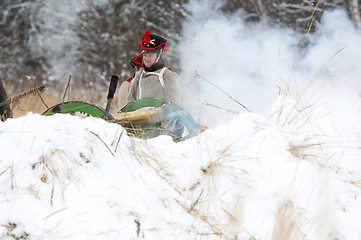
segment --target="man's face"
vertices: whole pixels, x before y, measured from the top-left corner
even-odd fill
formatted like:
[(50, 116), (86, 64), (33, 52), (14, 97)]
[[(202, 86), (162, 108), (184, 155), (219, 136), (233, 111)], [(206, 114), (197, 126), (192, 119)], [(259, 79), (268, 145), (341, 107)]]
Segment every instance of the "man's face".
[(143, 56), (143, 63), (146, 67), (150, 68), (155, 62), (157, 57), (157, 53), (153, 53), (155, 52), (151, 53), (144, 53)]

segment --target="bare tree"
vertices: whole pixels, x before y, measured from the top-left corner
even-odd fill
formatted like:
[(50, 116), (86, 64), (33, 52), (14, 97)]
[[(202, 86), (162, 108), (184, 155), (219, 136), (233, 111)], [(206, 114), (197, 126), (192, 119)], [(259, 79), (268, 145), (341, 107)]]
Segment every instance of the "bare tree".
[[(0, 1), (0, 67), (0, 73), (4, 80), (16, 83), (21, 88), (27, 88), (25, 75), (32, 75), (34, 80), (38, 83), (45, 83), (50, 76), (56, 81), (60, 81), (61, 76), (67, 76), (70, 72), (74, 76), (73, 84), (79, 83), (83, 86), (101, 86), (106, 87), (110, 75), (115, 74), (126, 77), (132, 73), (128, 61), (139, 53), (137, 45), (145, 30), (149, 30), (164, 37), (168, 40), (168, 52), (165, 56), (166, 64), (179, 71), (176, 46), (181, 38), (183, 20), (188, 16), (187, 7), (188, 0), (165, 1), (161, 0), (148, 1), (132, 0), (80, 0), (76, 1), (38, 0), (13, 0), (11, 1)], [(308, 30), (309, 22), (313, 23), (310, 31), (314, 31), (325, 10), (337, 8), (346, 9), (356, 25), (360, 27), (360, 0), (243, 0), (225, 0), (221, 11), (226, 13), (243, 12), (244, 21), (253, 22), (264, 21), (264, 24), (278, 23), (299, 31)]]
[(5, 80), (16, 83), (18, 88), (22, 88), (25, 81), (25, 75), (32, 75), (41, 76), (45, 71), (46, 64), (41, 56), (37, 58), (32, 55), (28, 42), (32, 34), (34, 34), (34, 29), (32, 23), (32, 7), (35, 0), (15, 0), (11, 1), (0, 1), (0, 49), (1, 47), (0, 56), (1, 61), (0, 64), (0, 73)]
[(350, 18), (353, 20), (357, 27), (360, 27), (361, 20), (360, 13), (359, 9), (360, 9), (358, 2), (358, 0), (347, 0), (349, 10)]
[[(351, 17), (356, 24), (359, 24), (360, 18), (358, 0), (329, 0), (325, 1), (311, 0), (259, 0), (255, 1), (251, 0), (240, 1), (234, 0), (227, 0), (222, 10), (226, 12), (234, 12), (240, 9), (244, 9), (245, 13), (245, 19), (249, 21), (260, 21), (263, 16), (267, 16), (269, 21), (272, 21), (276, 23), (285, 25), (299, 31), (307, 31), (311, 20), (313, 24), (310, 30), (314, 31), (317, 24), (320, 20), (325, 10), (333, 8), (339, 8), (344, 9), (349, 12)], [(347, 9), (347, 2), (349, 2), (349, 6)]]
[[(12, 113), (9, 105), (5, 105), (1, 107), (0, 108), (0, 119), (1, 121), (5, 121), (7, 118), (12, 117)], [(0, 102), (4, 102), (7, 98), (7, 95), (2, 81), (0, 77)]]

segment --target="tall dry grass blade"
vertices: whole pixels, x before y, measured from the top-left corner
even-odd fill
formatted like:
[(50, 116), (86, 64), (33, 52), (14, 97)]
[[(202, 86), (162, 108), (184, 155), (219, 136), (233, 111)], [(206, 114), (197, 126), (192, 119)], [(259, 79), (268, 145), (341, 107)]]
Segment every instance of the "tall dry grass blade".
[(314, 7), (313, 11), (311, 15), (311, 18), (308, 24), (306, 31), (303, 36), (302, 40), (299, 46), (297, 57), (297, 59), (294, 64), (292, 68), (292, 70), (290, 74), (289, 79), (291, 79), (291, 77), (295, 72), (295, 70), (297, 67), (301, 53), (301, 51), (303, 48), (305, 44), (312, 26), (313, 25), (314, 17), (315, 14), (321, 1), (322, 0), (318, 0), (315, 7)]
[(276, 222), (274, 228), (273, 235), (271, 239), (274, 240), (291, 240), (291, 239), (295, 240), (298, 232), (297, 226), (295, 218), (295, 211), (292, 202), (289, 201), (285, 203), (280, 207), (276, 216)]
[(30, 77), (31, 76), (26, 75), (26, 76), (28, 79), (32, 84), (36, 90), (41, 100), (47, 109), (49, 108), (46, 104), (41, 96), (39, 91), (36, 87), (35, 83), (33, 81)]
[(115, 147), (114, 152), (116, 152), (120, 142), (122, 136), (125, 130), (123, 127), (122, 131), (119, 136), (117, 140), (116, 146)]
[[(65, 97), (69, 87), (72, 76), (72, 74), (70, 74), (69, 77), (66, 87), (64, 91), (62, 100), (64, 104)], [(69, 98), (68, 99), (69, 101)]]
[(194, 77), (196, 78), (200, 78), (204, 80), (212, 85), (218, 89), (235, 102), (241, 106), (249, 112), (251, 112), (251, 110), (249, 109), (244, 105), (230, 95), (218, 86), (211, 82), (207, 79), (198, 74), (198, 73), (196, 70), (194, 73)]
[(310, 22), (308, 24), (307, 30), (305, 34), (304, 35), (303, 40), (300, 45), (299, 48), (299, 52), (300, 52), (304, 45), (306, 41), (310, 31), (313, 24), (314, 18), (315, 13), (318, 8), (319, 4), (320, 4), (321, 0), (317, 0), (319, 1), (317, 2), (315, 7), (314, 8), (313, 13), (312, 11)]
[(66, 207), (64, 208), (63, 208), (52, 213), (42, 219), (43, 221), (46, 220), (52, 216), (67, 209), (67, 207)]
[(8, 169), (5, 169), (4, 171), (0, 173), (0, 176), (5, 173)]
[[(71, 73), (69, 76), (69, 77), (66, 87), (63, 94), (62, 103), (62, 109), (64, 109), (64, 103), (66, 94), (68, 91), (68, 90), (70, 83), (72, 75)], [(68, 95), (68, 102), (69, 100), (69, 93)]]
[[(27, 96), (37, 91), (38, 90), (42, 92), (44, 91), (46, 87), (45, 85), (40, 85), (42, 86), (32, 88), (17, 95), (16, 96), (5, 99), (4, 104), (10, 104), (16, 102), (22, 98)], [(1, 104), (0, 106), (2, 106)]]
[(237, 112), (233, 111), (229, 109), (223, 108), (213, 104), (211, 104), (206, 101), (205, 100), (203, 104), (209, 106), (219, 109), (229, 112), (235, 114), (240, 114)]
[(91, 133), (97, 137), (106, 147), (112, 155), (114, 157), (115, 157), (114, 153), (112, 151), (107, 145), (100, 137), (100, 136), (92, 131), (89, 132)]

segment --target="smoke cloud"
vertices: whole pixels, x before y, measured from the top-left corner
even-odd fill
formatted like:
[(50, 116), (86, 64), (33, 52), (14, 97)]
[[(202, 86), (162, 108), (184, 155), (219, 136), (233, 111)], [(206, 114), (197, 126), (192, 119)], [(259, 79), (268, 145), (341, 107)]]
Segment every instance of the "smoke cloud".
[[(311, 102), (321, 97), (320, 103), (337, 110), (350, 108), (349, 103), (353, 102), (353, 107), (360, 106), (359, 99), (360, 92), (361, 60), (361, 35), (345, 12), (340, 10), (334, 10), (324, 13), (322, 19), (315, 32), (306, 35), (285, 27), (272, 24), (266, 20), (259, 23), (245, 23), (244, 14), (241, 10), (233, 14), (225, 14), (220, 11), (222, 4), (217, 1), (190, 1), (188, 8), (191, 14), (184, 23), (183, 39), (178, 50), (180, 56), (181, 82), (183, 90), (183, 106), (203, 124), (212, 127), (229, 120), (237, 113), (248, 112), (241, 104), (254, 112), (268, 115), (272, 113), (272, 104), (278, 95), (287, 93), (288, 97), (301, 98)], [(307, 44), (301, 45), (306, 36)], [(353, 115), (356, 109), (350, 109)]]

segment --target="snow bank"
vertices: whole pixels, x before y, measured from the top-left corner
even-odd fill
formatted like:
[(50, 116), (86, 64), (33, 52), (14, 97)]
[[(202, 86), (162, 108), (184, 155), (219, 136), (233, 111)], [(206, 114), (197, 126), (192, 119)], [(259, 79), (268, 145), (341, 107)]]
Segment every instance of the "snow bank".
[[(360, 172), (360, 167), (349, 169), (345, 163), (355, 161), (356, 155), (331, 155), (325, 142), (323, 151), (320, 146), (307, 146), (301, 152), (299, 142), (289, 138), (292, 126), (282, 126), (273, 119), (267, 119), (259, 114), (247, 113), (237, 115), (230, 123), (221, 125), (184, 142), (174, 143), (169, 136), (161, 136), (147, 141), (128, 137), (122, 127), (96, 118), (81, 118), (62, 114), (46, 117), (30, 113), (23, 117), (0, 122), (0, 141), (3, 151), (0, 160), (1, 205), (0, 232), (2, 239), (75, 239), (236, 239), (253, 238), (258, 239), (327, 239), (331, 236), (348, 239), (357, 238), (361, 233), (357, 224), (361, 217), (359, 197), (360, 184), (357, 176)], [(348, 148), (337, 143), (338, 149), (347, 152)], [(353, 154), (359, 155), (360, 149), (353, 149)], [(313, 155), (308, 154), (311, 148)]]

